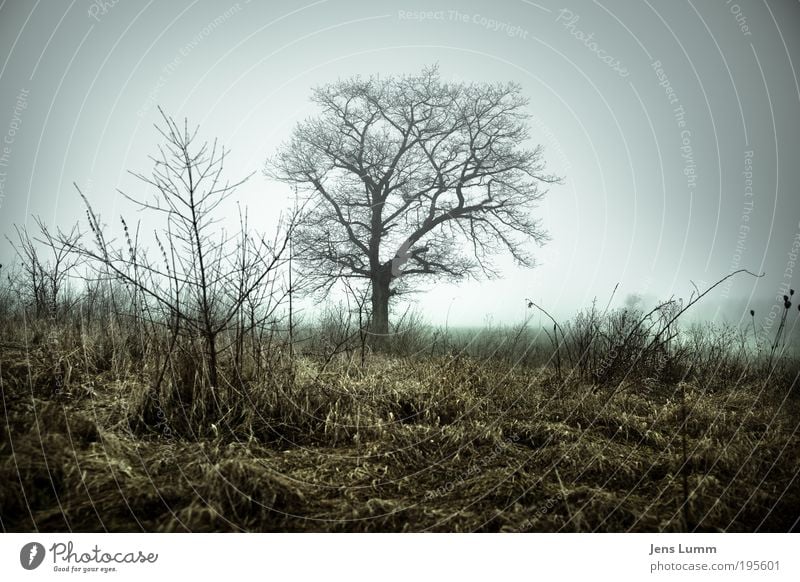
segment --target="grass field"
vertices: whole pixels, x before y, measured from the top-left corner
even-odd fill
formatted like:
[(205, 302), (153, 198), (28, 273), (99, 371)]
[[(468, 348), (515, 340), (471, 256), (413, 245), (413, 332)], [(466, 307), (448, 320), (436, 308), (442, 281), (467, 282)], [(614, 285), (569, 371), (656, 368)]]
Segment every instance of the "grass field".
[[(448, 337), (441, 331), (408, 332), (371, 349), (355, 340), (337, 347), (330, 328), (308, 328), (309, 341), (290, 353), (285, 344), (272, 340), (268, 350), (253, 342), (236, 363), (222, 357), (220, 387), (209, 388), (191, 342), (169, 353), (168, 337), (105, 320), (29, 320), (7, 312), (0, 338), (0, 380), (3, 420), (0, 436), (0, 524), (5, 531), (482, 531), (486, 532), (783, 531), (797, 529), (800, 516), (800, 407), (797, 359), (786, 354), (769, 362), (766, 353), (736, 345), (722, 332), (700, 328), (656, 353), (638, 346), (628, 331), (581, 335), (581, 317), (570, 324), (557, 354), (542, 332), (520, 328)], [(593, 318), (595, 330), (611, 329), (625, 313)]]

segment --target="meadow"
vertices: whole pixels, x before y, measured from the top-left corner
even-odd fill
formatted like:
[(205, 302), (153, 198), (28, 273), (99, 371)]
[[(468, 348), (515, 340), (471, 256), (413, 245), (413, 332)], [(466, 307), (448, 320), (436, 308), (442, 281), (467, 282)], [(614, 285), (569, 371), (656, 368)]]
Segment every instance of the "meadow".
[[(391, 337), (371, 338), (348, 311), (333, 306), (318, 320), (295, 324), (290, 338), (283, 320), (220, 335), (217, 385), (209, 384), (202, 342), (140, 317), (119, 286), (81, 292), (37, 314), (8, 280), (0, 290), (0, 386), (3, 420), (0, 435), (0, 525), (4, 531), (555, 532), (796, 531), (800, 517), (800, 408), (797, 351), (773, 329), (760, 340), (754, 326), (680, 325), (681, 302), (666, 302), (649, 311), (637, 306), (583, 310), (568, 322), (475, 330), (437, 329), (409, 315), (393, 325)], [(783, 320), (792, 326), (797, 311), (786, 306)]]

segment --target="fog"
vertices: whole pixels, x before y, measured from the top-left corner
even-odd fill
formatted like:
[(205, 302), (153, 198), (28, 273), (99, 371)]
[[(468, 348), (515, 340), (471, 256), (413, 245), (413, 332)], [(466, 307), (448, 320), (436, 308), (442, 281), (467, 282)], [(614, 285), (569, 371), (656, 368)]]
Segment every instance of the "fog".
[[(5, 59), (0, 68), (0, 231), (10, 234), (13, 224), (32, 224), (32, 215), (40, 215), (47, 224), (68, 226), (84, 217), (74, 181), (111, 226), (133, 210), (117, 191), (146, 194), (127, 170), (145, 171), (158, 144), (158, 106), (179, 119), (187, 117), (208, 140), (217, 137), (233, 151), (225, 167), (232, 179), (253, 173), (237, 198), (249, 208), (252, 226), (270, 232), (292, 191), (262, 174), (266, 160), (288, 138), (295, 123), (315, 113), (309, 98), (313, 86), (345, 77), (415, 73), (434, 63), (447, 80), (518, 82), (529, 99), (533, 142), (543, 144), (549, 170), (565, 178), (563, 185), (553, 186), (537, 211), (551, 240), (536, 251), (537, 268), (518, 269), (507, 256), (495, 259), (503, 274), (497, 280), (430, 281), (408, 300), (431, 323), (464, 326), (518, 323), (528, 315), (527, 297), (563, 319), (596, 300), (605, 305), (616, 285), (615, 306), (637, 293), (648, 303), (701, 291), (735, 269), (746, 268), (765, 277), (738, 276), (714, 292), (693, 312), (696, 317), (745, 323), (754, 305), (759, 318), (767, 318), (791, 285), (798, 285), (795, 260), (800, 243), (797, 152), (800, 135), (800, 92), (795, 67), (798, 57), (798, 3), (602, 2), (577, 1), (566, 7), (547, 2), (371, 3), (326, 1), (223, 4), (200, 0), (164, 3), (102, 2), (4, 2), (0, 7), (0, 43)], [(2, 240), (0, 258), (11, 261), (11, 247)]]

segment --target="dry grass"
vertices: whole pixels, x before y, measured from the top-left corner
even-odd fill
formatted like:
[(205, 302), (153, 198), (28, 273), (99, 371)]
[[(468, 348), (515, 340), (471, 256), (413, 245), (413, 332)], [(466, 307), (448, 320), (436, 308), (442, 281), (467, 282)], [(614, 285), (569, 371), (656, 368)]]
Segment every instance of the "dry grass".
[(154, 365), (147, 350), (132, 352), (136, 342), (61, 329), (58, 342), (4, 342), (0, 359), (4, 427), (0, 439), (0, 525), (7, 531), (787, 531), (797, 527), (800, 514), (800, 447), (796, 363), (784, 363), (779, 381), (757, 381), (752, 373), (736, 378), (706, 369), (676, 382), (631, 375), (602, 385), (576, 370), (574, 374), (545, 365), (518, 365), (500, 356), (432, 355), (424, 349), (411, 356), (372, 353), (363, 368), (345, 355), (326, 363), (314, 356), (277, 359), (263, 371), (226, 369), (226, 382), (209, 402), (197, 386), (204, 381), (191, 361), (177, 361), (157, 391), (153, 390)]

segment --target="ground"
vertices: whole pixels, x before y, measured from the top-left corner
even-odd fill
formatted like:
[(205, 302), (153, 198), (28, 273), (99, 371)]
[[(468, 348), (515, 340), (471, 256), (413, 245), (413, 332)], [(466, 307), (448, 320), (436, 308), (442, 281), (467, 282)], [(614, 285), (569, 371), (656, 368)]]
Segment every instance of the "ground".
[(6, 345), (0, 357), (3, 417), (0, 445), (0, 518), (4, 531), (483, 531), (487, 532), (696, 531), (787, 531), (799, 528), (800, 504), (799, 406), (794, 387), (719, 382), (633, 380), (597, 385), (548, 368), (466, 357), (371, 355), (363, 366), (337, 359), (325, 366), (313, 358), (297, 359), (289, 379), (244, 387), (256, 415), (243, 422), (240, 409), (188, 435), (175, 411), (165, 410), (147, 424), (142, 402), (149, 386), (147, 369), (69, 371), (69, 381), (55, 391), (35, 348)]

